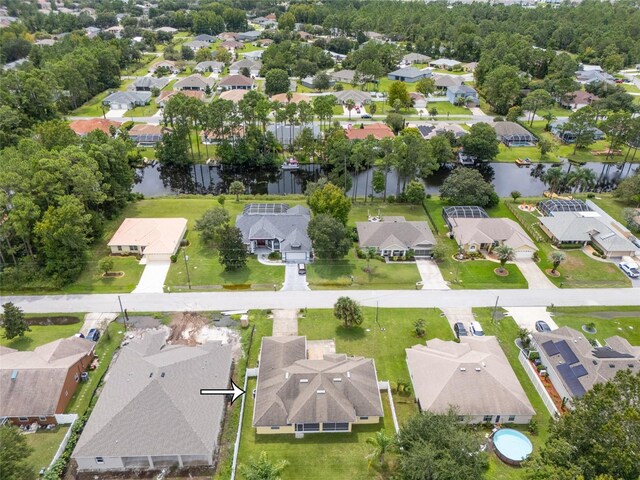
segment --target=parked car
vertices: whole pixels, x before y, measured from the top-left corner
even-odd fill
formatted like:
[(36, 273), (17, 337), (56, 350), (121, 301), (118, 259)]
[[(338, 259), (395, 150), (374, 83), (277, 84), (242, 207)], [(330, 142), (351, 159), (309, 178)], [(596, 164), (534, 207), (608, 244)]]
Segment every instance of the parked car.
[(473, 336), (484, 336), (484, 332), (479, 322), (475, 321), (471, 321), (473, 322), (470, 322), (470, 330)]
[(100, 336), (100, 332), (98, 329), (94, 328), (90, 329), (86, 337), (89, 340), (96, 342), (99, 340)]
[(457, 337), (459, 338), (463, 336), (468, 336), (468, 333), (463, 323), (461, 322), (456, 322), (454, 326), (454, 331)]
[(364, 119), (370, 119), (373, 117), (369, 114), (365, 113), (361, 115), (361, 118)]
[(541, 321), (536, 321), (535, 326), (535, 327), (538, 332), (546, 332), (551, 331), (551, 329), (549, 325), (544, 321), (540, 320)]
[(619, 266), (625, 274), (626, 274), (631, 278), (639, 278), (640, 276), (640, 269), (636, 263), (630, 262), (620, 262)]
[(79, 338), (85, 338), (84, 334), (80, 333), (76, 333), (75, 336)]
[(297, 267), (298, 269), (298, 274), (301, 275), (305, 275), (306, 273), (306, 267), (304, 263), (299, 263)]

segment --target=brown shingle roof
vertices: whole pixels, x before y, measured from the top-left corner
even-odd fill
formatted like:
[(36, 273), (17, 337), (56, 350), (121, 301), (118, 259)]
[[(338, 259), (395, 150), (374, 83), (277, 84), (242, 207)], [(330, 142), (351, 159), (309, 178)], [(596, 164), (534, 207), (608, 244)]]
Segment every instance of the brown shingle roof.
[(365, 139), (371, 134), (376, 140), (380, 140), (384, 138), (394, 138), (395, 136), (391, 128), (384, 124), (380, 123), (370, 124), (364, 125), (364, 128), (351, 128), (345, 131), (347, 138), (351, 140)]

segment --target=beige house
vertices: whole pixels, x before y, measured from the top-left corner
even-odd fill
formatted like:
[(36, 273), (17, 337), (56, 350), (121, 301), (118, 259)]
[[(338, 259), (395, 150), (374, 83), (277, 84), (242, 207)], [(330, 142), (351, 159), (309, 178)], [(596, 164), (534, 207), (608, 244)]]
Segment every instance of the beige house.
[(427, 222), (421, 221), (406, 221), (403, 216), (388, 216), (383, 218), (378, 222), (356, 222), (360, 248), (375, 248), (377, 253), (383, 256), (405, 256), (411, 249), (417, 257), (429, 257), (436, 242)]
[(253, 419), (253, 424), (258, 434), (295, 434), (298, 438), (306, 433), (329, 432), (350, 432), (354, 424), (377, 424), (383, 415), (383, 410), (374, 361), (363, 357), (349, 357), (344, 354), (324, 354), (323, 359), (308, 359), (306, 337), (298, 336), (262, 337)]
[(128, 255), (126, 254), (142, 255), (148, 260), (167, 260), (176, 253), (186, 232), (187, 226), (187, 220), (183, 218), (126, 218), (111, 239), (108, 244), (112, 254)]
[(0, 416), (0, 425), (6, 420), (16, 425), (30, 425), (35, 422), (42, 426), (57, 423), (54, 415), (63, 413), (76, 390), (82, 375), (92, 362), (95, 343), (83, 338), (71, 337), (54, 341), (37, 347), (32, 351), (20, 351), (0, 346)]
[(406, 350), (406, 359), (416, 398), (421, 410), (442, 413), (446, 412), (452, 407), (456, 408), (461, 420), (470, 423), (479, 423), (483, 422), (527, 424), (535, 412), (496, 338), (492, 336), (463, 337), (459, 343), (437, 339), (428, 340), (427, 345), (416, 345)]
[(506, 245), (513, 248), (516, 259), (530, 259), (538, 249), (533, 241), (520, 226), (514, 220), (503, 218), (448, 218), (453, 236), (466, 252), (476, 252), (482, 250), (489, 252), (501, 245)]

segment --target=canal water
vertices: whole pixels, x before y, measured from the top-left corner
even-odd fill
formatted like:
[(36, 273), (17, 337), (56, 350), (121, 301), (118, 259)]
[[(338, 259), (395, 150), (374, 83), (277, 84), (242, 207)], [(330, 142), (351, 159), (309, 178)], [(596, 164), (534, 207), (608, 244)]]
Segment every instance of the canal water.
[[(147, 197), (155, 197), (182, 194), (214, 194), (225, 193), (230, 183), (236, 180), (241, 181), (251, 194), (303, 194), (307, 182), (316, 180), (321, 174), (321, 166), (317, 164), (302, 165), (299, 170), (263, 169), (250, 171), (205, 165), (196, 165), (179, 167), (154, 164), (137, 170), (133, 192), (140, 193)], [(540, 196), (546, 188), (544, 184), (536, 175), (536, 166), (522, 167), (512, 163), (488, 163), (473, 167), (478, 169), (487, 181), (491, 182), (500, 197), (508, 197), (513, 190), (518, 190), (524, 196)], [(621, 179), (631, 174), (638, 168), (637, 164), (627, 164), (622, 171), (614, 164), (588, 163), (583, 166), (594, 170), (600, 180), (598, 189), (605, 191), (612, 189)], [(438, 194), (440, 186), (455, 166), (441, 168), (424, 181), (427, 193)], [(372, 170), (359, 173), (353, 177), (353, 189), (357, 188), (357, 196), (371, 195)], [(390, 170), (387, 179), (387, 195), (397, 195), (398, 179), (395, 170)], [(566, 171), (574, 167), (565, 162), (561, 167)], [(545, 164), (546, 168), (559, 164)]]

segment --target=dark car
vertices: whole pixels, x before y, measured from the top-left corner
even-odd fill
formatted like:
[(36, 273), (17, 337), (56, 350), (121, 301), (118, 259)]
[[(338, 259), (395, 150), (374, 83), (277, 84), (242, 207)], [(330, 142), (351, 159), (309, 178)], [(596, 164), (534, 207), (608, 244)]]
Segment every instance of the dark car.
[(86, 338), (89, 340), (96, 342), (99, 340), (100, 336), (100, 332), (98, 329), (92, 328), (92, 330), (91, 328), (86, 336)]
[(364, 119), (370, 119), (373, 117), (369, 114), (365, 113), (361, 115), (361, 118)]
[(457, 322), (454, 326), (454, 331), (457, 337), (459, 338), (462, 336), (468, 336), (468, 333), (464, 326), (465, 325), (461, 322)]
[(547, 332), (551, 331), (551, 329), (549, 325), (544, 321), (536, 321), (535, 326), (536, 330), (539, 332)]

